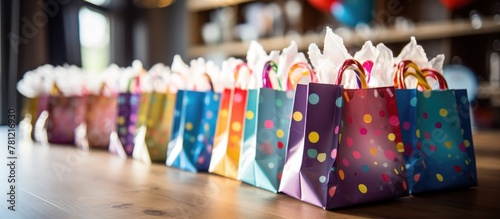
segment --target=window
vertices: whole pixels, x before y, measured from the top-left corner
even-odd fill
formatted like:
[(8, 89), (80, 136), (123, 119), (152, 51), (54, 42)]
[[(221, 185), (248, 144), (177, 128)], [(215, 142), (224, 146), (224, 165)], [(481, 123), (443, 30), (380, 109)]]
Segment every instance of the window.
[[(79, 11), (79, 35), (81, 48), (82, 68), (89, 71), (100, 71), (106, 68), (110, 63), (110, 53), (111, 49), (110, 44), (110, 23), (109, 19), (106, 15), (88, 7), (82, 7)], [(98, 5), (107, 3), (107, 0), (85, 0)]]

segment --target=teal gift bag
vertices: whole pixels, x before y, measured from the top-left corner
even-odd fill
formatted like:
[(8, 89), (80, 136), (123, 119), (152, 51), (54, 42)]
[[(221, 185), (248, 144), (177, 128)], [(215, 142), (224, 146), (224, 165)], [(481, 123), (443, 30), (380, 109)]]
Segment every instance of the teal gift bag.
[(171, 139), (168, 144), (168, 148), (166, 164), (173, 167), (192, 172), (206, 172), (209, 166), (213, 144), (213, 140), (218, 112), (220, 94), (212, 91), (202, 92), (197, 91), (179, 90), (177, 96), (174, 114), (173, 131)]
[[(294, 90), (281, 91), (272, 89), (269, 77), (269, 72), (271, 69), (276, 70), (274, 63), (268, 62), (264, 68), (263, 81), (264, 88), (257, 89), (248, 91), (246, 116), (244, 126), (243, 140), (238, 173), (238, 179), (251, 185), (274, 192), (278, 191), (285, 160), (288, 136), (290, 125), (294, 93)], [(297, 66), (302, 68), (302, 64)], [(291, 67), (291, 71), (296, 68)], [(306, 73), (309, 75), (310, 71)]]
[[(403, 60), (401, 72), (407, 72), (409, 67), (414, 68), (416, 73), (411, 72), (407, 74), (417, 77), (419, 87), (425, 91), (409, 90), (403, 90), (397, 91), (399, 112), (403, 112), (400, 116), (400, 124), (405, 144), (405, 158), (408, 176), (409, 189), (410, 193), (418, 193), (441, 190), (470, 187), (477, 185), (477, 177), (469, 111), (469, 105), (465, 90), (448, 90), (446, 82), (441, 74), (430, 69), (419, 69), (413, 62)], [(425, 79), (429, 77), (433, 78), (439, 82), (440, 90), (431, 90)], [(400, 81), (400, 85), (404, 85), (404, 81)]]

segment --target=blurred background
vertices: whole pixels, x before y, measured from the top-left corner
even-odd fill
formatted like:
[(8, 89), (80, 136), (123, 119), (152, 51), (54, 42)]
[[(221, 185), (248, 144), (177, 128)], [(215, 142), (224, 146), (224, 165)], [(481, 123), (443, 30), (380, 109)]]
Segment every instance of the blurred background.
[(180, 54), (185, 61), (201, 56), (219, 63), (229, 57), (245, 58), (250, 40), (259, 40), (266, 50), (280, 50), (288, 46), (293, 39), (297, 42), (301, 51), (306, 52), (309, 43), (323, 44), (325, 26), (329, 26), (342, 37), (349, 50), (357, 51), (367, 39), (376, 44), (382, 42), (393, 50), (395, 57), (409, 41), (411, 36), (415, 36), (419, 44), (423, 46), (429, 59), (441, 53), (446, 55), (444, 73), (451, 88), (464, 88), (468, 90), (473, 109), (475, 128), (479, 130), (500, 129), (500, 0), (494, 0), (314, 0), (77, 0), (1, 0), (0, 5), (0, 108), (0, 124), (6, 124), (7, 108), (14, 107), (20, 108), (20, 97), (15, 89), (15, 85), (25, 72), (44, 64), (60, 65), (71, 64), (79, 66), (89, 71), (99, 72), (112, 63), (122, 66), (129, 66), (135, 58), (141, 61), (146, 69), (159, 62), (171, 65), (174, 54)]

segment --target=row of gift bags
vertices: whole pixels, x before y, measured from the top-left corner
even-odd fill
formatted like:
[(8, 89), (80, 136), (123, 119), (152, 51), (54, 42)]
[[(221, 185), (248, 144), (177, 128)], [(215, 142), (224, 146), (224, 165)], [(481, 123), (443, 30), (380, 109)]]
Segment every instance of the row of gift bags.
[[(338, 85), (314, 83), (296, 85), (296, 91), (279, 91), (266, 87), (252, 90), (226, 89), (220, 96), (219, 113), (215, 123), (193, 123), (199, 120), (214, 119), (212, 111), (205, 109), (199, 118), (192, 120), (180, 120), (182, 135), (174, 133), (167, 155), (176, 159), (167, 159), (167, 165), (191, 171), (206, 171), (207, 163), (209, 172), (240, 180), (249, 184), (275, 192), (280, 192), (324, 208), (333, 208), (400, 197), (413, 193), (468, 187), (477, 185), (474, 151), (472, 141), (469, 107), (465, 90), (448, 90), (442, 74), (426, 69), (421, 71), (414, 63), (407, 61), (401, 63), (400, 78), (413, 77), (418, 78), (418, 87), (425, 89), (398, 89), (391, 87), (367, 88), (363, 67), (356, 60), (347, 60), (339, 72), (337, 84), (341, 84), (343, 72), (354, 67), (358, 79), (359, 89), (346, 89)], [(432, 90), (425, 80), (431, 77), (439, 81), (442, 90)], [(404, 88), (404, 80), (394, 84), (399, 88)], [(190, 114), (195, 110), (184, 109), (178, 112)], [(186, 142), (196, 143), (199, 147), (187, 146)], [(194, 129), (199, 133), (185, 134)], [(271, 66), (268, 62), (265, 71), (269, 71)], [(206, 133), (215, 127), (215, 133)], [(207, 98), (204, 104), (211, 103)], [(211, 161), (205, 162), (209, 156)]]
[[(417, 73), (400, 74), (400, 78), (411, 77), (419, 78), (419, 87), (428, 89), (425, 79), (429, 77), (439, 80), (443, 90), (397, 89), (393, 87), (367, 88), (363, 66), (353, 60), (347, 60), (339, 72), (337, 84), (341, 84), (342, 76), (346, 70), (354, 67), (359, 89), (345, 89), (340, 85), (313, 83), (296, 85), (296, 90), (283, 91), (272, 89), (269, 73), (275, 66), (268, 62), (263, 75), (264, 87), (256, 89), (227, 88), (222, 93), (181, 90), (176, 93), (127, 93), (118, 95), (115, 102), (109, 99), (93, 97), (63, 97), (56, 95), (50, 97), (48, 103), (49, 114), (47, 129), (49, 143), (73, 143), (80, 124), (86, 121), (88, 147), (96, 147), (98, 138), (105, 145), (103, 135), (116, 133), (117, 137), (110, 140), (110, 150), (117, 151), (147, 162), (164, 162), (168, 165), (193, 172), (206, 171), (232, 178), (275, 192), (279, 191), (306, 202), (329, 209), (356, 204), (400, 197), (413, 193), (474, 186), (477, 182), (468, 101), (465, 90), (448, 90), (441, 74), (430, 71), (421, 71), (411, 62), (402, 62), (402, 72), (407, 72), (410, 67)], [(107, 119), (113, 113), (117, 114), (116, 121)], [(404, 80), (394, 84), (404, 89)], [(308, 70), (306, 75), (314, 76), (313, 72)], [(93, 104), (81, 104), (88, 100)], [(102, 131), (90, 134), (97, 129)]]
[[(477, 184), (474, 150), (473, 150), (468, 100), (465, 90), (430, 90), (421, 92), (416, 89), (396, 89), (392, 87), (366, 88), (363, 77), (363, 67), (355, 61), (347, 60), (344, 64), (344, 69), (353, 65), (358, 74), (360, 89), (344, 89), (340, 86), (324, 84), (299, 85), (295, 95), (287, 158), (279, 191), (312, 204), (328, 209), (363, 203), (395, 198), (417, 193), (474, 186)], [(441, 84), (446, 88), (444, 78), (438, 73), (424, 75), (412, 62), (403, 62), (407, 66), (403, 71), (412, 66), (419, 74), (411, 73), (406, 75), (419, 77), (419, 84), (427, 88), (425, 78), (430, 77), (438, 78)], [(342, 69), (337, 83), (341, 82)]]
[[(79, 95), (65, 95), (55, 85), (50, 94), (37, 97), (25, 99), (23, 114), (27, 116), (31, 125), (28, 134), (31, 138), (40, 142), (45, 143), (76, 145), (83, 148), (107, 148), (110, 143), (110, 135), (115, 129), (116, 120), (115, 119), (117, 110), (116, 104), (117, 99), (113, 96), (104, 95), (104, 93), (99, 94)], [(103, 86), (102, 90), (107, 89)]]

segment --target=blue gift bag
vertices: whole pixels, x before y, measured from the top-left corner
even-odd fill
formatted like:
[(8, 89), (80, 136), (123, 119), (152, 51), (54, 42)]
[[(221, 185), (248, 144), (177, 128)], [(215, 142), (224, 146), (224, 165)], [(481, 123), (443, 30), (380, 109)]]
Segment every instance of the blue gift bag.
[[(421, 78), (420, 83), (426, 83), (425, 78), (430, 76), (438, 80), (442, 90), (434, 90), (418, 91), (414, 89), (407, 90), (403, 89), (396, 91), (397, 101), (404, 147), (404, 155), (408, 176), (409, 189), (410, 193), (417, 193), (448, 189), (463, 188), (477, 185), (477, 177), (474, 150), (472, 139), (469, 105), (466, 90), (448, 90), (442, 75), (431, 72), (426, 74), (413, 65), (417, 73), (411, 74)], [(427, 89), (431, 88), (427, 85)]]
[(242, 146), (238, 174), (238, 179), (244, 182), (277, 193), (285, 161), (286, 149), (292, 109), (293, 97), (293, 91), (279, 91), (267, 88), (263, 88), (256, 90), (249, 90), (247, 104), (247, 108)]
[(174, 116), (172, 137), (168, 145), (167, 159), (166, 164), (173, 167), (192, 172), (206, 172), (209, 166), (213, 144), (213, 139), (218, 112), (220, 94), (211, 91), (207, 92), (180, 90), (177, 95)]

